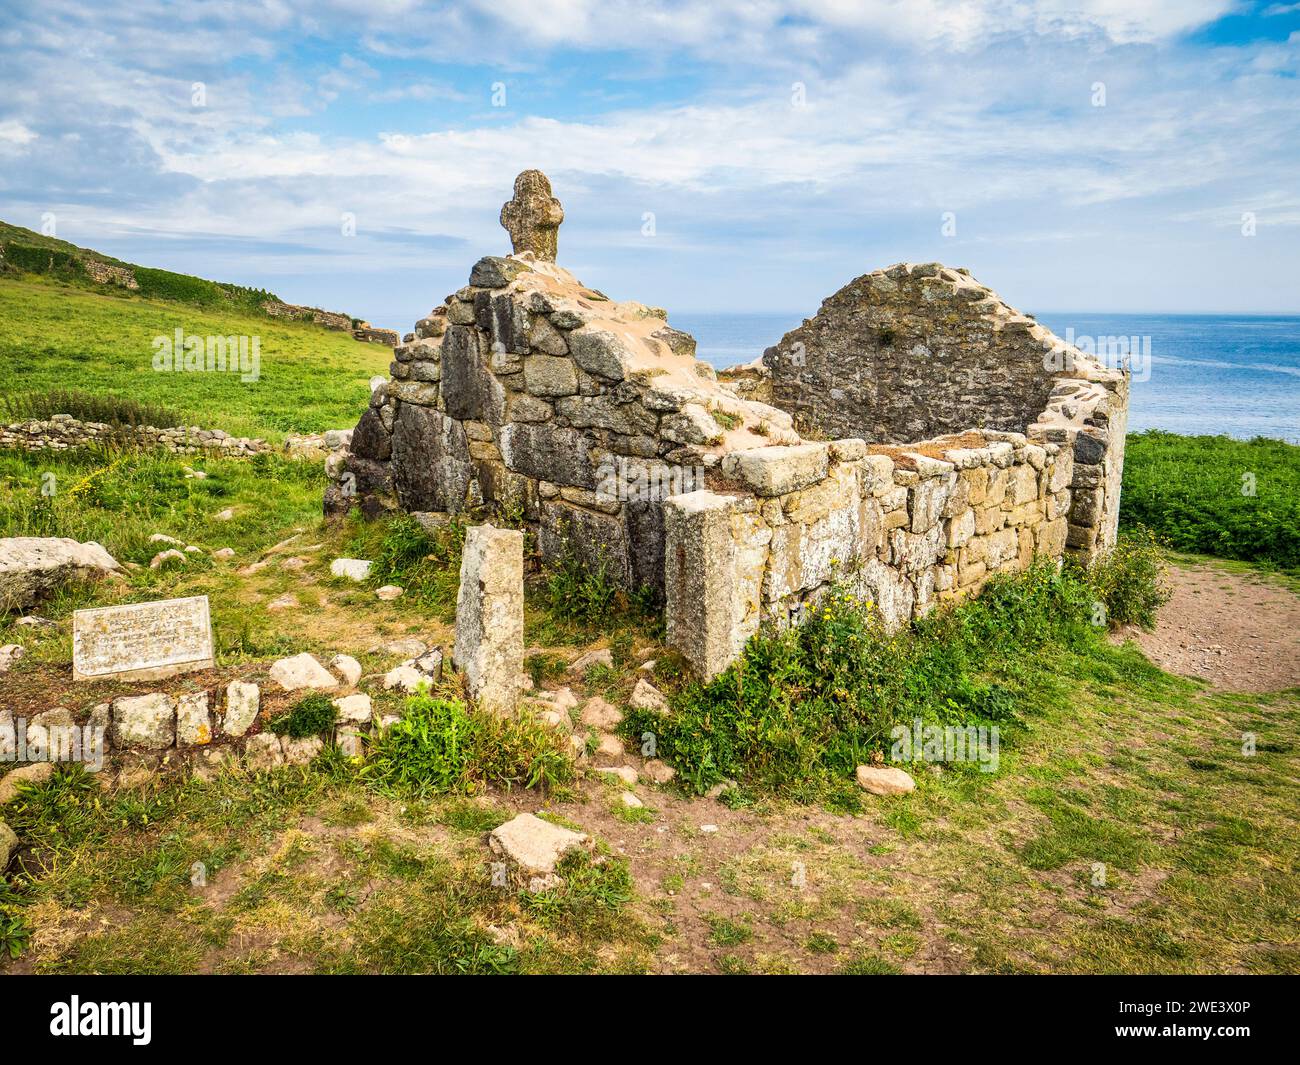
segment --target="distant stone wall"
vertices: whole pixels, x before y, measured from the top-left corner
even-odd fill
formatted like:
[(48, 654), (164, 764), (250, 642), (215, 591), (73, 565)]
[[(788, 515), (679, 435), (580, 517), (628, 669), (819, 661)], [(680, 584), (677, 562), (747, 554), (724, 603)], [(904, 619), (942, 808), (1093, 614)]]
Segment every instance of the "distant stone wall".
[(392, 347), (398, 346), (402, 342), (399, 334), (393, 330), (371, 327), (367, 325), (351, 330), (354, 339), (364, 342), (380, 343)]
[(84, 258), (81, 262), (86, 273), (96, 282), (100, 284), (116, 284), (131, 290), (137, 290), (139, 285), (132, 270), (127, 267)]
[(352, 330), (352, 319), (348, 315), (304, 306), (290, 305), (278, 300), (269, 300), (262, 303), (261, 308), (269, 317), (295, 321), (307, 321), (330, 329), (348, 331)]
[(49, 450), (65, 450), (105, 441), (126, 439), (136, 446), (161, 448), (177, 454), (191, 454), (216, 449), (234, 457), (246, 456), (276, 448), (263, 440), (232, 436), (220, 430), (209, 430), (193, 427), (114, 426), (104, 423), (78, 421), (69, 415), (57, 414), (46, 420), (28, 420), (0, 426), (0, 448), (32, 451)]
[(705, 490), (672, 497), (665, 503), (667, 636), (703, 676), (712, 676), (728, 665), (762, 624), (791, 625), (838, 580), (872, 602), (891, 631), (946, 600), (977, 592), (992, 574), (1025, 569), (1036, 555), (1058, 558), (1066, 546), (1074, 464), (1071, 450), (1052, 442), (1034, 443), (1022, 434), (974, 431), (906, 447), (873, 446), (856, 439), (752, 450), (725, 456), (722, 466), (740, 492), (728, 494)]

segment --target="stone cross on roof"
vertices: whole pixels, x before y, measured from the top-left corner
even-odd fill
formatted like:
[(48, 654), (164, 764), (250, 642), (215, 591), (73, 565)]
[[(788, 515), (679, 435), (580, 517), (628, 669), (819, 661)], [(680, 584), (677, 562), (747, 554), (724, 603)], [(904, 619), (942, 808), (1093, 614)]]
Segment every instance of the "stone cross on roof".
[(502, 206), (500, 222), (510, 235), (514, 253), (532, 252), (538, 260), (555, 261), (557, 256), (558, 228), (565, 216), (559, 200), (553, 196), (549, 179), (540, 170), (530, 169), (520, 173), (515, 180), (513, 198)]

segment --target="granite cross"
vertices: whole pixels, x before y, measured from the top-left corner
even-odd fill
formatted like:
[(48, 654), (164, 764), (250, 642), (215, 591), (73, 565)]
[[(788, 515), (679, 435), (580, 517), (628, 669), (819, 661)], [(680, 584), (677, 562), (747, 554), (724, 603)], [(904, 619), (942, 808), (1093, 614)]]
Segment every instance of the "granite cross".
[(524, 170), (515, 179), (513, 199), (503, 205), (500, 216), (500, 222), (510, 235), (514, 253), (532, 252), (538, 260), (555, 261), (557, 256), (558, 228), (564, 217), (562, 206), (552, 194), (550, 183), (545, 174), (538, 170)]

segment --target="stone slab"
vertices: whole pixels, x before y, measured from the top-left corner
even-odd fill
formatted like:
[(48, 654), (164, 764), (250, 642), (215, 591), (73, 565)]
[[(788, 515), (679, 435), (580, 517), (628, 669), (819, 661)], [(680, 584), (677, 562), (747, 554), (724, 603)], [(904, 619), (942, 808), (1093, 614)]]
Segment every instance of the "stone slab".
[(209, 601), (207, 595), (75, 611), (73, 622), (73, 680), (93, 680), (112, 678), (122, 680), (156, 680), (186, 672), (211, 668), (214, 664), (214, 650)]

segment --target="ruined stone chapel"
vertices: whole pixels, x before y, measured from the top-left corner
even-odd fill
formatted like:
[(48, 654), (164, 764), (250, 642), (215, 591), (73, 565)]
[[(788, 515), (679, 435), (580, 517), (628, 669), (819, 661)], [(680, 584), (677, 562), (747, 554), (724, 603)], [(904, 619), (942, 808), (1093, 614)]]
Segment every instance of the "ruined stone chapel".
[(649, 586), (664, 601), (669, 641), (707, 678), (724, 669), (763, 622), (790, 623), (837, 579), (848, 578), (894, 628), (945, 600), (975, 592), (995, 572), (1025, 568), (1036, 555), (1090, 559), (1114, 545), (1128, 400), (1128, 372), (1106, 367), (1007, 304), (963, 269), (905, 262), (860, 276), (826, 299), (819, 310), (752, 363), (720, 372), (696, 357), (694, 338), (668, 325), (666, 311), (590, 289), (556, 262), (563, 211), (544, 173), (522, 172), (500, 215), (514, 253), (479, 259), (463, 287), (431, 311), (395, 350), (389, 380), (375, 388), (347, 449), (330, 458), (326, 510), (450, 515), (480, 509), (534, 528), (543, 560), (571, 559), (606, 570), (627, 589)]

